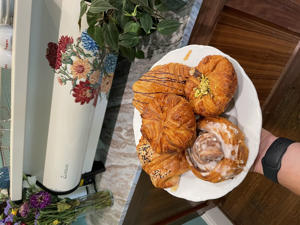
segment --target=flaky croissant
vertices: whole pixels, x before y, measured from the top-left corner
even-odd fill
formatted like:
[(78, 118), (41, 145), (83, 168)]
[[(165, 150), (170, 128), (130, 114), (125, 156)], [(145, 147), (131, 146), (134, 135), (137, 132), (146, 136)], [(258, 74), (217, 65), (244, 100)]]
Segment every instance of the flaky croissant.
[(135, 82), (132, 88), (134, 93), (133, 104), (142, 114), (143, 108), (150, 102), (151, 102), (154, 97), (159, 94), (175, 94), (179, 95), (184, 96), (184, 87), (186, 80), (190, 77), (189, 70), (190, 72), (190, 67), (177, 63), (171, 63), (164, 65), (160, 65), (155, 67), (143, 75), (139, 80)]
[(170, 94), (165, 94), (163, 95), (158, 95), (145, 107), (144, 111), (141, 115), (142, 119), (142, 124), (141, 131), (143, 135), (149, 142), (155, 151), (159, 153), (174, 152), (180, 152), (185, 151), (188, 147), (192, 146), (196, 136), (196, 122), (194, 114), (192, 109), (189, 103), (182, 97), (176, 95)]
[(210, 55), (202, 59), (197, 67), (192, 69), (191, 72), (193, 75), (187, 81), (185, 87), (185, 95), (189, 100), (195, 112), (203, 116), (215, 116), (219, 115), (225, 111), (227, 105), (232, 98), (236, 90), (237, 86), (237, 77), (234, 69), (232, 65), (225, 57), (218, 55)]
[(186, 152), (186, 157), (194, 174), (198, 177), (204, 180), (216, 183), (233, 177), (241, 172), (246, 164), (248, 157), (248, 149), (244, 142), (244, 136), (237, 126), (236, 126), (226, 119), (221, 117), (207, 117), (197, 123), (197, 128), (200, 129), (200, 134), (197, 138), (192, 148), (189, 148)]
[(180, 175), (186, 172), (189, 168), (188, 164), (185, 158), (184, 153), (164, 153), (160, 154), (155, 152), (151, 147), (149, 142), (143, 137), (142, 137), (138, 144), (136, 149), (138, 154), (138, 157), (141, 163), (143, 170), (149, 175), (152, 182), (155, 187), (160, 188), (168, 188), (176, 185), (179, 183)]

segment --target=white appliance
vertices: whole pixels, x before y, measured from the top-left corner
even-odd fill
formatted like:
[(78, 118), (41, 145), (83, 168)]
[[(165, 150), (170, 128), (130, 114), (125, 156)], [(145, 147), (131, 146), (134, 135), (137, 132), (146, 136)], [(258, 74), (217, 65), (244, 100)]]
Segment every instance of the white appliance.
[[(45, 57), (48, 42), (57, 42), (63, 34), (73, 38), (74, 44), (81, 33), (77, 24), (80, 10), (80, 0), (15, 0), (12, 66), (12, 105), (10, 181), (10, 196), (12, 200), (21, 200), (22, 182), (23, 173), (36, 176), (38, 181), (48, 189), (55, 192), (66, 192), (76, 188), (79, 183), (82, 174), (91, 171), (101, 130), (107, 102), (107, 98), (103, 96), (98, 98), (96, 108), (93, 104), (94, 99), (87, 104), (81, 105), (75, 102), (71, 92), (72, 86), (70, 82), (61, 86), (57, 80), (57, 75), (49, 65)], [(86, 21), (82, 20), (82, 31), (87, 26)]]

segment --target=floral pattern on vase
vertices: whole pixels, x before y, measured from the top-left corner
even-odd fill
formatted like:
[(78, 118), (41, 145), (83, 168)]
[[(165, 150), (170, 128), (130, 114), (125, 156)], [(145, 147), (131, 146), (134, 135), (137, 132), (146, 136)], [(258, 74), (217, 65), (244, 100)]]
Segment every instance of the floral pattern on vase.
[(46, 58), (48, 61), (49, 65), (54, 71), (57, 77), (58, 83), (63, 86), (67, 84), (67, 82), (71, 82), (72, 86), (71, 93), (74, 98), (76, 103), (87, 104), (94, 98), (94, 107), (96, 104), (98, 95), (102, 92), (106, 95), (107, 99), (111, 87), (114, 73), (117, 61), (117, 56), (113, 54), (106, 54), (101, 51), (95, 41), (84, 31), (75, 41), (72, 37), (67, 36), (61, 36), (58, 42), (59, 43), (49, 42), (46, 54)]

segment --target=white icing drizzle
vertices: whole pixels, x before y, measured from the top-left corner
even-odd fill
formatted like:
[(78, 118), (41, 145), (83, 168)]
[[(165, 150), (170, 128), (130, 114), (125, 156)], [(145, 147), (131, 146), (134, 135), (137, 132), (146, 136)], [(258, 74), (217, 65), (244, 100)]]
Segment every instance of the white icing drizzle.
[[(230, 140), (232, 138), (232, 134), (229, 130), (229, 128), (226, 124), (222, 123), (219, 123), (209, 122), (203, 129), (214, 134), (220, 141), (222, 146), (222, 149), (224, 153), (224, 157), (235, 161), (236, 155), (238, 152), (238, 144), (234, 145), (225, 143), (221, 135), (220, 136), (220, 132), (225, 132), (225, 133)], [(234, 133), (239, 131), (233, 127), (229, 127), (234, 131)], [(234, 155), (232, 155), (232, 151), (234, 151)]]
[[(220, 143), (224, 155), (223, 155), (205, 163), (200, 159), (199, 153), (201, 149), (205, 149), (208, 147), (206, 142), (197, 141), (200, 136), (196, 140), (192, 149), (188, 149), (188, 156), (187, 158), (189, 163), (196, 168), (198, 168), (201, 175), (205, 176), (209, 175), (210, 171), (215, 169), (223, 178), (228, 179), (234, 177), (234, 171), (231, 171), (231, 167), (227, 165), (219, 166), (218, 162), (223, 158), (225, 158), (233, 160), (237, 160), (237, 156), (239, 147), (240, 140), (237, 144), (233, 145), (232, 142), (233, 135), (236, 135), (240, 132), (236, 128), (223, 123), (208, 122), (205, 127), (201, 128), (203, 130), (216, 136), (210, 139)], [(222, 138), (221, 133), (227, 139), (229, 139), (229, 143), (225, 143), (224, 139)], [(239, 160), (238, 168), (243, 168), (239, 164), (244, 164), (243, 160)]]

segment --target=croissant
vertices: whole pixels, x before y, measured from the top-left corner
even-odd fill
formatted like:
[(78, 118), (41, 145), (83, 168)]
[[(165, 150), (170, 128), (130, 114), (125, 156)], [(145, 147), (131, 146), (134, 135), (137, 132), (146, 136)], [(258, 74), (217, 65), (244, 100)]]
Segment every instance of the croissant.
[(165, 94), (161, 95), (157, 95), (147, 106), (144, 111), (141, 115), (142, 119), (142, 124), (141, 131), (144, 137), (148, 140), (155, 151), (159, 153), (174, 152), (179, 152), (184, 151), (193, 144), (196, 136), (196, 123), (195, 116), (191, 107), (189, 103), (182, 97), (176, 95), (170, 94)]
[(190, 77), (189, 70), (190, 72), (190, 67), (177, 63), (169, 63), (169, 64), (157, 66), (143, 75), (139, 80), (135, 82), (132, 88), (134, 93), (133, 104), (142, 114), (143, 108), (150, 102), (151, 102), (156, 95), (161, 94), (175, 94), (184, 96), (184, 87), (186, 80)]
[(193, 173), (201, 179), (215, 183), (232, 178), (241, 172), (246, 164), (248, 157), (248, 149), (245, 144), (243, 134), (239, 129), (239, 128), (226, 119), (221, 117), (210, 117), (200, 120), (197, 124), (197, 128), (200, 129), (200, 134), (197, 138), (192, 148), (189, 148), (186, 152), (186, 157)]
[(203, 116), (215, 116), (219, 115), (225, 111), (227, 105), (232, 98), (236, 90), (237, 86), (237, 77), (234, 69), (232, 65), (225, 57), (218, 55), (210, 55), (201, 60), (201, 61), (197, 67), (191, 70), (191, 74), (194, 74), (187, 81), (185, 87), (185, 94), (194, 109), (195, 113), (199, 114)]
[(184, 173), (189, 170), (189, 166), (185, 158), (184, 153), (164, 153), (160, 154), (154, 151), (151, 147), (149, 143), (146, 138), (142, 137), (139, 142), (136, 149), (137, 151), (138, 157), (142, 166), (143, 170), (149, 175), (152, 182), (155, 187), (160, 188), (166, 188), (174, 186), (179, 183), (180, 175)]

